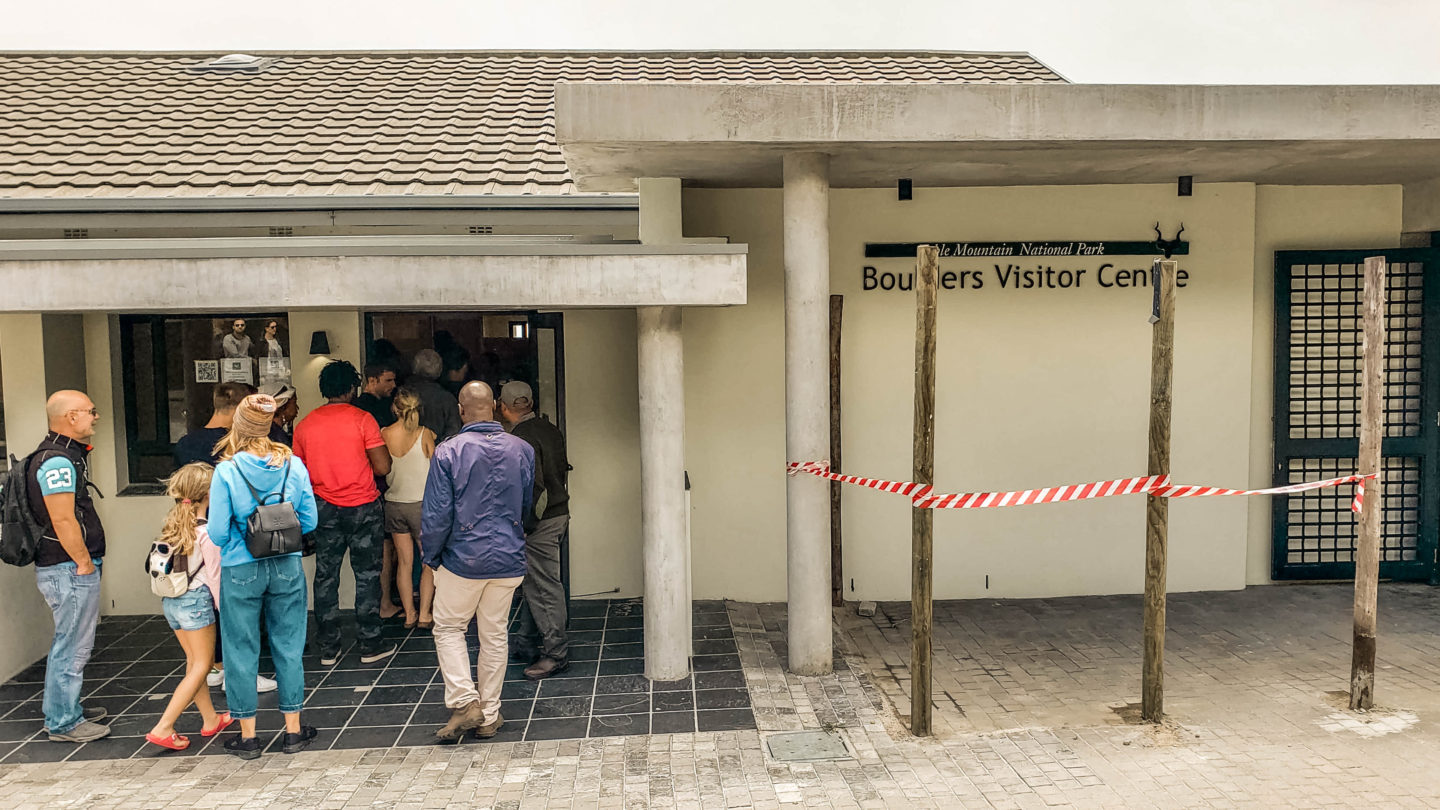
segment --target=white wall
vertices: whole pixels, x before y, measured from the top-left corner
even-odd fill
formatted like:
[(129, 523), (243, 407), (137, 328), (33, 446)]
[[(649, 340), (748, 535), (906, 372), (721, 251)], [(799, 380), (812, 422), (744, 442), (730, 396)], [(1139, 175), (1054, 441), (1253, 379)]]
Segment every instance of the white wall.
[[(1400, 222), (1396, 188), (1261, 190), (1250, 184), (1199, 184), (1189, 199), (1165, 185), (1139, 186), (919, 189), (911, 202), (899, 202), (891, 189), (836, 189), (831, 194), (832, 292), (845, 294), (843, 424), (845, 470), (867, 476), (908, 479), (910, 468), (914, 311), (910, 292), (861, 291), (861, 267), (906, 272), (913, 262), (862, 258), (865, 242), (1154, 239), (1150, 225), (1160, 219), (1168, 236), (1183, 220), (1191, 254), (1178, 259), (1191, 278), (1177, 299), (1173, 471), (1176, 482), (1242, 486), (1268, 464), (1269, 345), (1270, 315), (1255, 291), (1267, 288), (1274, 248), (1392, 243)], [(1095, 283), (1100, 259), (1057, 258), (999, 262), (1088, 269), (1085, 285), (1070, 290), (1000, 289), (991, 259), (944, 259), (941, 270), (985, 272), (984, 289), (940, 291), (936, 485), (948, 492), (1022, 488), (1140, 475), (1145, 472), (1149, 382), (1148, 289), (1105, 289)], [(764, 600), (784, 599), (782, 271), (779, 191), (690, 189), (685, 192), (686, 235), (723, 235), (750, 246), (749, 303), (745, 307), (686, 312), (687, 452), (694, 488), (695, 596)], [(1144, 500), (1135, 497), (1085, 503), (938, 514), (936, 522), (936, 598), (998, 597), (1139, 592), (1143, 583)], [(1254, 510), (1268, 514), (1268, 501), (1235, 498), (1172, 502), (1170, 584), (1172, 591), (1241, 588), (1253, 577), (1256, 549), (1268, 555), (1269, 523), (1258, 536)], [(897, 497), (848, 487), (844, 499), (846, 598), (904, 599), (909, 593), (909, 504)], [(1149, 256), (1112, 259), (1119, 267), (1149, 267)], [(1256, 427), (1257, 397), (1264, 397), (1264, 431)]]
[[(43, 404), (48, 394), (45, 376), (45, 338), (43, 325), (48, 316), (32, 315), (0, 315), (0, 371), (3, 375), (6, 441), (9, 452), (22, 459), (35, 448), (48, 430)], [(52, 616), (37, 588), (33, 567), (21, 568), (0, 564), (0, 612), (6, 619), (0, 622), (0, 683), (45, 656), (54, 628)]]

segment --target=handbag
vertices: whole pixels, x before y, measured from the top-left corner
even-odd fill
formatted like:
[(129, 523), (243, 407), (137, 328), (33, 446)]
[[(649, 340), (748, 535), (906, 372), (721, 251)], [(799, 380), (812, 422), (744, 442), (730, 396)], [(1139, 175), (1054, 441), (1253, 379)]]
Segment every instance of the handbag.
[[(301, 523), (293, 504), (283, 499), (291, 466), (287, 461), (282, 485), (277, 492), (264, 496), (251, 484), (237, 464), (236, 470), (256, 501), (258, 507), (246, 520), (245, 544), (250, 554), (257, 559), (302, 551), (303, 544)], [(277, 494), (281, 501), (272, 504), (265, 501)]]

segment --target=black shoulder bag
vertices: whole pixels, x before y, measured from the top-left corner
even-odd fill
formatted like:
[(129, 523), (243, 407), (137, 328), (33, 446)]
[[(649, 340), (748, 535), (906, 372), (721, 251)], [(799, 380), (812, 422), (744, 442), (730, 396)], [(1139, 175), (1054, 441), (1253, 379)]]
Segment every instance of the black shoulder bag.
[[(285, 500), (285, 491), (291, 466), (287, 459), (284, 478), (278, 492), (264, 497), (248, 480), (237, 464), (236, 470), (257, 503), (257, 509), (247, 518), (245, 540), (249, 553), (257, 559), (302, 551), (303, 544), (301, 524), (293, 504)], [(281, 501), (268, 505), (265, 500), (277, 494)]]

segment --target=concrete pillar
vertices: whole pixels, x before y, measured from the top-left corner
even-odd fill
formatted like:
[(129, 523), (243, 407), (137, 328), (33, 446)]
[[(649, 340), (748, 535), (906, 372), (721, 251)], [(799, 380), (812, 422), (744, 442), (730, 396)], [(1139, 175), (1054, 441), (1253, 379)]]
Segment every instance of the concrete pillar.
[(680, 309), (675, 307), (645, 307), (637, 309), (643, 553), (644, 557), (644, 639), (646, 658), (645, 675), (652, 680), (676, 680), (689, 675), (689, 647), (692, 630), (688, 564), (684, 478), (684, 404), (683, 359)]
[[(783, 190), (785, 307), (786, 457), (789, 462), (827, 459), (829, 446), (829, 370), (828, 307), (830, 266), (828, 218), (829, 156), (821, 153), (789, 153), (783, 159)], [(824, 675), (832, 671), (832, 618), (831, 614), (830, 507), (827, 481), (812, 476), (787, 477), (787, 513), (789, 665), (793, 672), (803, 675)]]

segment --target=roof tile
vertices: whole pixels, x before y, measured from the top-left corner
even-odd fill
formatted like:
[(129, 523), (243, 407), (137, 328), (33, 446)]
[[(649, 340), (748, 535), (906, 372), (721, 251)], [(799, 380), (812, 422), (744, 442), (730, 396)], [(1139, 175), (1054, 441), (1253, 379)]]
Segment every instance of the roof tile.
[(582, 81), (1014, 83), (1065, 81), (1047, 67), (1025, 54), (926, 53), (524, 52), (400, 53), (279, 53), (271, 67), (257, 74), (190, 73), (187, 68), (211, 57), (199, 54), (0, 54), (0, 197), (68, 196), (213, 196), (375, 194), (575, 194), (554, 133), (554, 82)]

